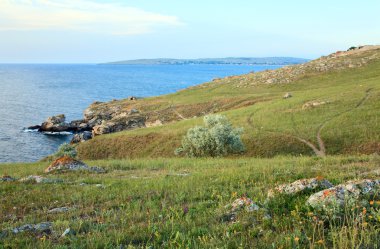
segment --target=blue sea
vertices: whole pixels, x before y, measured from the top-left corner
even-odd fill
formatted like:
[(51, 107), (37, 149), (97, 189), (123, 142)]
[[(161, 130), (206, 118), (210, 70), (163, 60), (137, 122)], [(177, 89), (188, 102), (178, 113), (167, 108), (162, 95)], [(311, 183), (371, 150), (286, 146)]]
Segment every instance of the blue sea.
[(214, 78), (247, 73), (251, 71), (258, 71), (277, 68), (281, 66), (231, 65), (105, 65), (83, 64), (30, 64), (26, 65), (16, 64), (0, 64), (0, 162), (29, 162), (38, 160), (56, 151), (60, 144), (70, 141), (72, 135), (46, 135), (35, 132), (26, 132), (24, 128), (32, 125), (41, 124), (48, 116), (64, 113), (69, 121), (82, 118), (83, 110), (94, 101), (109, 101), (113, 99), (121, 99), (130, 96), (145, 97), (171, 93), (184, 88), (209, 81)]

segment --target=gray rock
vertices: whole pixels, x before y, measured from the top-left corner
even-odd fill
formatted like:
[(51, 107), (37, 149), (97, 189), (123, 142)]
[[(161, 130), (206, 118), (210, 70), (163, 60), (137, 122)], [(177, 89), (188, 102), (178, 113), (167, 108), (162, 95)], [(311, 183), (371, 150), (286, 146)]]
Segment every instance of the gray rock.
[(319, 188), (325, 189), (333, 187), (333, 186), (328, 180), (318, 177), (314, 178), (306, 179), (301, 179), (289, 184), (283, 184), (276, 187), (275, 188), (268, 191), (268, 196), (269, 198), (273, 197), (277, 194), (296, 194), (307, 190), (311, 190)]
[(98, 167), (90, 167), (84, 163), (80, 161), (74, 159), (68, 156), (62, 156), (51, 163), (49, 167), (45, 169), (46, 174), (47, 173), (57, 172), (68, 171), (79, 171), (79, 170), (92, 172), (99, 173), (105, 173), (106, 171), (105, 169)]
[(84, 132), (77, 134), (74, 135), (70, 143), (73, 144), (77, 143), (84, 142), (91, 139), (92, 137), (92, 132), (88, 131), (84, 131)]
[(74, 208), (64, 207), (60, 207), (58, 208), (54, 208), (48, 211), (49, 214), (63, 213), (68, 212)]
[(350, 181), (344, 184), (341, 184), (336, 186), (316, 193), (310, 196), (307, 201), (307, 204), (318, 210), (333, 211), (342, 208), (346, 205), (356, 201), (368, 195), (375, 195), (380, 189), (380, 180), (375, 180), (363, 179), (365, 180)]
[(32, 224), (26, 224), (16, 228), (12, 229), (12, 231), (15, 235), (16, 234), (24, 232), (51, 232), (52, 224), (51, 222), (42, 222), (44, 223)]
[(16, 181), (16, 179), (8, 175), (2, 175), (4, 176), (0, 177), (0, 182), (11, 182)]

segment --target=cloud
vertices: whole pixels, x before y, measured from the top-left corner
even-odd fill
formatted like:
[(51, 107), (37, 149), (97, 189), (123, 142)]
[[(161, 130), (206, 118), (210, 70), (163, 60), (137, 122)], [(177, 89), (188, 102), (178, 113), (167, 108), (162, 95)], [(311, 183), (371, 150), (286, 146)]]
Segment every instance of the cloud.
[(148, 12), (138, 8), (129, 7), (122, 4), (112, 3), (99, 3), (87, 0), (0, 0), (0, 31), (19, 31), (42, 30), (67, 30), (105, 34), (122, 35), (135, 35), (149, 33), (160, 27), (169, 27), (182, 25), (178, 18), (174, 16), (164, 15), (156, 13)]

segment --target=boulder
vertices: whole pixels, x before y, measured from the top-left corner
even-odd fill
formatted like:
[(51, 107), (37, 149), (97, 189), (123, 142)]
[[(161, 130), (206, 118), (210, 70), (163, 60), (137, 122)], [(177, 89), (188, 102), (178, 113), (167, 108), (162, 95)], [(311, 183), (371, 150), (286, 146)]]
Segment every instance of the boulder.
[(12, 229), (12, 231), (15, 235), (16, 234), (24, 232), (42, 232), (51, 233), (52, 223), (50, 222), (42, 222), (44, 223), (32, 224), (26, 224), (16, 228)]
[(288, 92), (289, 93), (286, 93), (283, 97), (283, 99), (287, 99), (292, 97), (292, 94)]
[(85, 132), (79, 133), (74, 135), (70, 143), (73, 144), (77, 143), (84, 142), (91, 139), (92, 137), (92, 132), (88, 131), (83, 131)]
[(69, 125), (70, 125), (71, 130), (78, 132), (85, 131), (90, 131), (91, 129), (91, 128), (88, 123), (84, 120), (75, 120), (71, 121)]
[(325, 189), (333, 187), (333, 183), (332, 185), (328, 180), (324, 179), (321, 177), (317, 177), (315, 178), (305, 179), (301, 179), (289, 184), (283, 184), (276, 187), (275, 188), (268, 191), (268, 198), (274, 197), (277, 194), (288, 194), (286, 195), (296, 194), (304, 191), (317, 189), (317, 188), (321, 189)]
[[(253, 202), (250, 198), (245, 197), (241, 197), (241, 198), (236, 199), (230, 206), (231, 207), (230, 212), (236, 212), (244, 209), (249, 212), (256, 211), (260, 209), (260, 207)], [(229, 205), (227, 205), (228, 208)]]
[(58, 208), (54, 208), (48, 211), (49, 214), (62, 213), (68, 212), (69, 211), (73, 209), (74, 208), (64, 207), (60, 207)]
[(329, 102), (323, 101), (313, 101), (305, 103), (302, 107), (302, 109), (307, 109), (317, 107), (321, 105), (324, 105), (328, 103)]
[(0, 182), (12, 182), (16, 180), (16, 179), (8, 175), (2, 175), (4, 176), (0, 177)]
[(49, 167), (45, 169), (46, 174), (47, 173), (57, 172), (70, 171), (76, 171), (80, 170), (98, 173), (103, 173), (106, 171), (105, 170), (99, 167), (90, 167), (84, 163), (80, 161), (74, 159), (68, 156), (62, 156), (51, 163)]
[(344, 184), (341, 184), (336, 186), (316, 193), (310, 196), (307, 201), (307, 204), (316, 209), (320, 209), (326, 211), (336, 210), (338, 208), (343, 208), (347, 204), (352, 203), (352, 201), (357, 201), (364, 197), (377, 194), (380, 189), (380, 180), (375, 180), (366, 179), (362, 180), (350, 181)]
[(71, 131), (70, 124), (69, 124), (65, 122), (65, 116), (64, 114), (60, 114), (60, 115), (49, 117), (46, 121), (42, 123), (39, 129), (39, 131), (54, 132), (58, 132)]

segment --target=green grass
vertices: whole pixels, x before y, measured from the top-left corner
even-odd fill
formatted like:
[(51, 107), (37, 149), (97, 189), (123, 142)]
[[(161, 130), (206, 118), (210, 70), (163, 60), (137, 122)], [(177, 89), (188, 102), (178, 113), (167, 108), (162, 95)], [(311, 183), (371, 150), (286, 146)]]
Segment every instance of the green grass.
[[(53, 222), (53, 233), (47, 236), (30, 233), (12, 235), (0, 240), (0, 248), (115, 248), (121, 245), (137, 248), (329, 248), (376, 248), (380, 246), (379, 227), (379, 217), (366, 221), (350, 218), (345, 226), (315, 222), (311, 214), (312, 210), (304, 204), (310, 192), (292, 197), (279, 196), (268, 204), (269, 212), (272, 217), (270, 221), (263, 220), (261, 214), (241, 212), (236, 223), (223, 221), (223, 216), (227, 211), (224, 206), (241, 196), (246, 196), (261, 204), (265, 202), (267, 190), (279, 184), (290, 182), (302, 178), (322, 176), (336, 184), (355, 179), (360, 179), (359, 174), (379, 167), (379, 159), (375, 157), (359, 156), (319, 158), (309, 157), (277, 157), (270, 159), (241, 158), (237, 159), (150, 159), (89, 161), (90, 165), (102, 166), (108, 169), (107, 174), (67, 173), (51, 176), (65, 179), (64, 183), (52, 184), (0, 183), (0, 230), (19, 226), (28, 223)], [(0, 173), (20, 177), (32, 174), (42, 174), (48, 163), (33, 163), (31, 164), (0, 164)], [(76, 207), (75, 210), (62, 214), (47, 214), (47, 210), (61, 206)], [(60, 238), (60, 234), (69, 227), (78, 232), (75, 236)], [(105, 188), (98, 188), (93, 184), (103, 184)], [(186, 176), (175, 175), (184, 172), (190, 174)], [(83, 181), (89, 185), (80, 186)]]
[[(329, 120), (322, 131), (321, 135), (326, 144), (327, 154), (365, 154), (380, 153), (380, 122), (379, 118), (380, 100), (380, 61), (378, 60), (364, 67), (309, 76), (292, 83), (279, 85), (259, 85), (243, 88), (236, 87), (238, 81), (247, 77), (226, 78), (219, 83), (212, 83), (186, 90), (173, 94), (142, 100), (140, 105), (142, 109), (145, 105), (152, 109), (155, 103), (162, 103), (155, 108), (161, 109), (169, 105), (177, 106), (182, 114), (191, 119), (169, 123), (161, 127), (148, 128), (103, 135), (78, 146), (79, 156), (84, 159), (112, 159), (154, 157), (174, 157), (173, 151), (180, 145), (181, 139), (188, 129), (198, 124), (202, 124), (202, 117), (192, 118), (193, 114), (211, 103), (216, 103), (213, 112), (220, 112), (224, 114), (237, 126), (244, 127), (245, 131), (243, 138), (247, 148), (246, 156), (270, 157), (278, 155), (313, 155), (313, 151), (293, 137), (299, 136), (316, 144), (316, 133), (320, 125)], [(329, 101), (329, 103), (315, 108), (301, 109), (304, 103), (315, 100), (320, 101)], [(368, 89), (371, 89), (367, 100), (359, 108), (354, 107), (366, 96)], [(281, 97), (287, 92), (291, 92), (294, 97), (285, 100)]]

